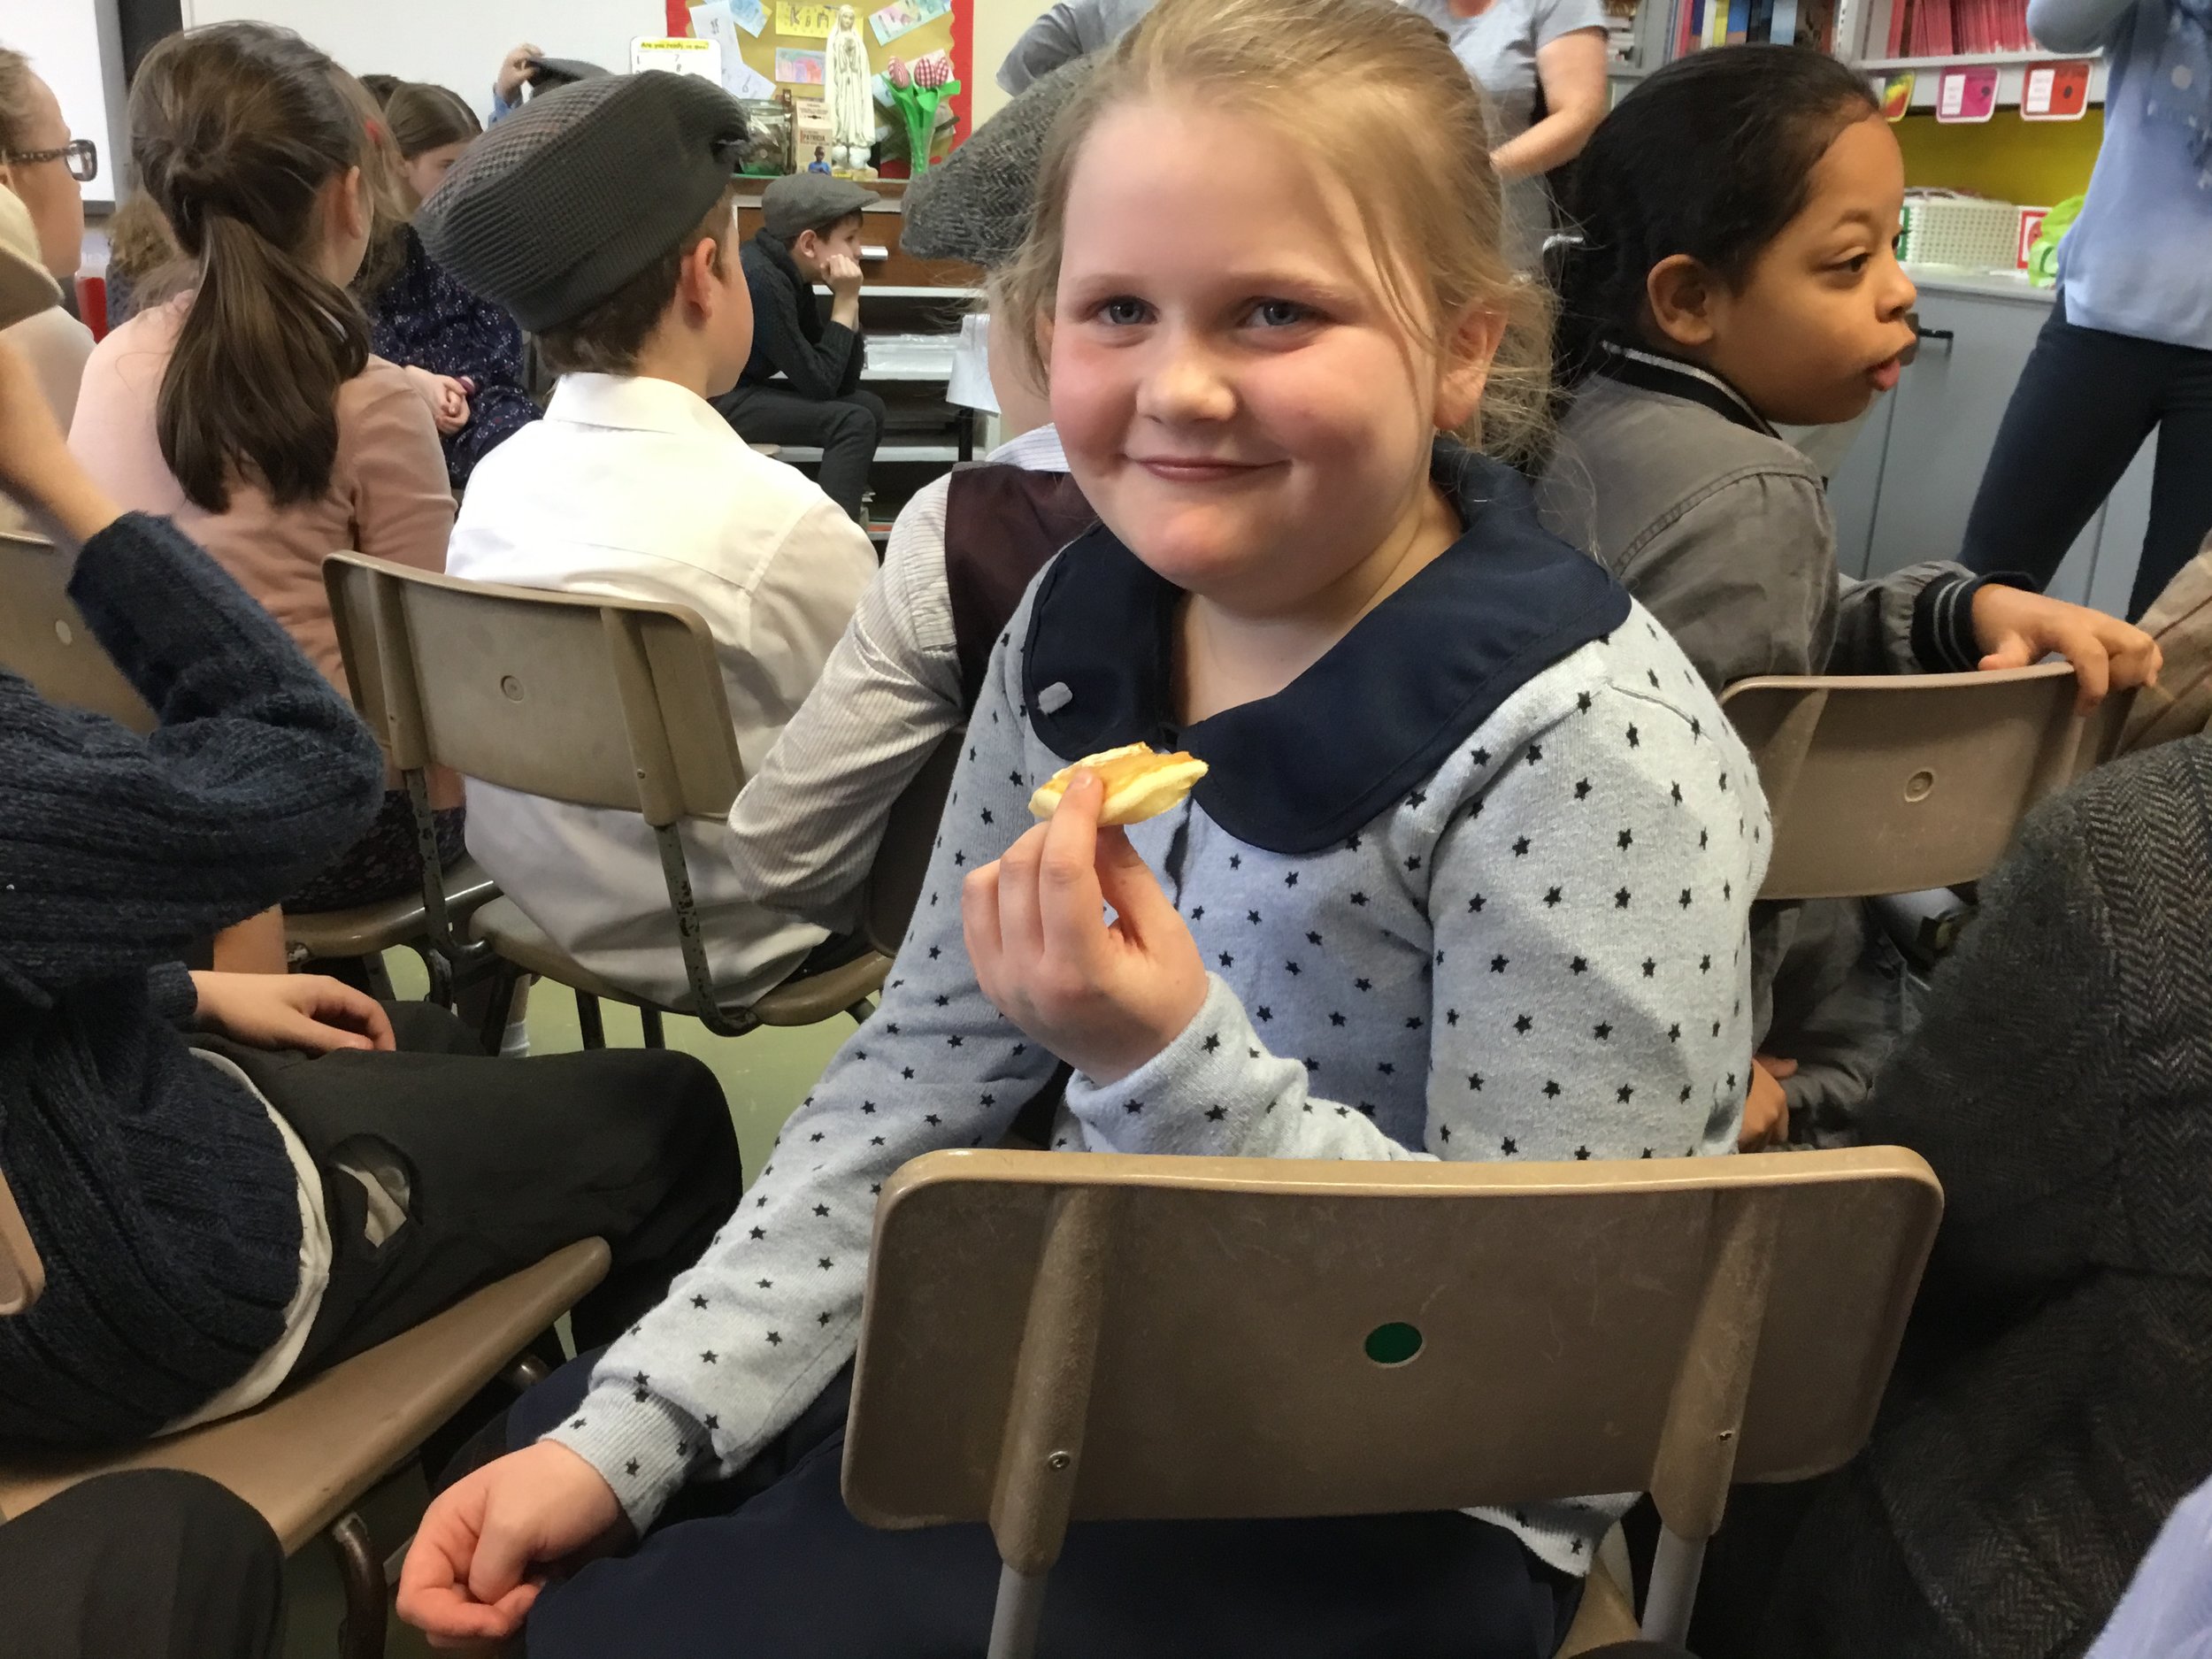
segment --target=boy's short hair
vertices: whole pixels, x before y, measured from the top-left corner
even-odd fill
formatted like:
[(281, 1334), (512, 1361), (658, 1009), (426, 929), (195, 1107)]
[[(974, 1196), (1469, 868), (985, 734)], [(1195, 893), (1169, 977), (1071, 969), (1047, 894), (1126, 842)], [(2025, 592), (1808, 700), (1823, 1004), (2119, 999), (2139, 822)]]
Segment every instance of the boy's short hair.
[(702, 240), (711, 239), (725, 248), (732, 225), (737, 186), (733, 180), (700, 222), (612, 293), (567, 321), (538, 331), (537, 342), (546, 367), (556, 374), (583, 373), (622, 374), (634, 373), (639, 351), (672, 302), (682, 262)]
[[(734, 171), (747, 130), (742, 108), (719, 87), (696, 77), (650, 72), (587, 80), (534, 98), (473, 143), (422, 208), (415, 221), (428, 253), (471, 291), (508, 309), (525, 329), (543, 335), (588, 334), (601, 351), (632, 356), (673, 293), (675, 264), (700, 238), (726, 229)], [(657, 297), (642, 327), (634, 322), (648, 297)]]

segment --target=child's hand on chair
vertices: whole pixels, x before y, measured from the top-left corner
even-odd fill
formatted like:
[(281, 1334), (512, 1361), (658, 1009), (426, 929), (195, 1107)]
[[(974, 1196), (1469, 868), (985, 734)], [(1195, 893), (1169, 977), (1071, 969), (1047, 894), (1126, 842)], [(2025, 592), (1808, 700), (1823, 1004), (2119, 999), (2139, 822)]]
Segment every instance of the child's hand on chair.
[(2086, 714), (2108, 693), (2155, 684), (2163, 660), (2159, 647), (2147, 633), (2108, 614), (2023, 589), (1992, 583), (1974, 592), (1972, 618), (1978, 642), (1986, 654), (1978, 665), (1984, 672), (2029, 666), (2055, 652), (2074, 665), (2078, 687), (2078, 708)]
[[(1121, 829), (1097, 825), (1104, 790), (1095, 772), (1078, 771), (1051, 820), (1025, 833), (1001, 859), (970, 874), (964, 887), (964, 932), (978, 982), (990, 1000), (1023, 1031), (1096, 1083), (1110, 1084), (1136, 1070), (1167, 1047), (1194, 1018), (1207, 997), (1207, 973), (1188, 929)], [(1116, 915), (1110, 925), (1102, 913), (1110, 904)]]
[(623, 1540), (628, 1530), (619, 1502), (605, 1480), (581, 1456), (556, 1442), (543, 1440), (476, 1470), (434, 1499), (410, 1547), (396, 1595), (400, 1617), (426, 1633), (434, 1647), (462, 1647), (503, 1641), (518, 1633), (553, 1563), (570, 1563)]

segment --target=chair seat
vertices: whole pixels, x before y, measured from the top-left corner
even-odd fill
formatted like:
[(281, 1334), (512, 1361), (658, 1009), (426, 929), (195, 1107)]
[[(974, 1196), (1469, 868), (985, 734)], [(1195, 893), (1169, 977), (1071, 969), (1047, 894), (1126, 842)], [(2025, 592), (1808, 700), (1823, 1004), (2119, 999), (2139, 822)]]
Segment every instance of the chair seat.
[(267, 1519), (288, 1555), (320, 1533), (413, 1452), (428, 1432), (447, 1419), (604, 1277), (611, 1258), (608, 1246), (595, 1238), (578, 1242), (476, 1294), (403, 1334), (284, 1392), (254, 1411), (118, 1452), (29, 1456), (0, 1462), (0, 1516), (16, 1517), (87, 1478), (125, 1469), (165, 1468), (199, 1472), (231, 1490)]
[[(422, 936), (428, 927), (427, 908), (419, 891), (374, 903), (338, 910), (285, 915), (288, 942), (303, 948), (313, 957), (335, 960), (373, 955)], [(477, 909), (499, 892), (492, 878), (473, 860), (464, 856), (446, 872), (445, 888), (449, 914), (457, 921)]]
[[(502, 896), (485, 905), (471, 918), (468, 932), (472, 941), (487, 944), (503, 958), (524, 969), (603, 1000), (684, 1015), (695, 1013), (695, 1000), (690, 995), (665, 1002), (646, 997), (590, 970), (565, 951), (509, 897)], [(852, 1006), (879, 990), (890, 966), (889, 959), (870, 951), (850, 963), (784, 981), (749, 1005), (731, 1005), (721, 1010), (726, 1017), (781, 1026), (813, 1025)]]

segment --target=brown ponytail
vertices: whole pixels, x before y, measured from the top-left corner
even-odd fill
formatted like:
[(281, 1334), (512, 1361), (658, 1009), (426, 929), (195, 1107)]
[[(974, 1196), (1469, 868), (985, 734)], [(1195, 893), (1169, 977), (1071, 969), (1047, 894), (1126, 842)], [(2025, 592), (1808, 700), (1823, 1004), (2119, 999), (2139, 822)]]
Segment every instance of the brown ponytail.
[(234, 22), (169, 37), (146, 57), (131, 95), (132, 150), (141, 179), (169, 224), (196, 284), (157, 401), (157, 430), (163, 454), (188, 498), (210, 511), (226, 511), (234, 481), (257, 483), (280, 507), (318, 498), (328, 490), (337, 454), (337, 394), (367, 363), (367, 325), (355, 299), (313, 267), (322, 187), (365, 161), (370, 141), (361, 113), (367, 96), (325, 55), (285, 29)]

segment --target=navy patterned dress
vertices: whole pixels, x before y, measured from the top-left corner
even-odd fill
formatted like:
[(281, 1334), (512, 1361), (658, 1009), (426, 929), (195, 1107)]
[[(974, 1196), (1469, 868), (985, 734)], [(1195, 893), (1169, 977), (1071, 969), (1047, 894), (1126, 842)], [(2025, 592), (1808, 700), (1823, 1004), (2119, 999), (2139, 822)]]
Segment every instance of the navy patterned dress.
[(404, 230), (405, 255), (401, 268), (370, 307), (372, 349), (392, 363), (475, 381), (469, 422), (458, 433), (442, 436), (451, 485), (463, 488), (478, 459), (541, 412), (524, 388), (522, 333), (512, 317), (502, 308), (475, 296), (432, 260), (411, 225)]

